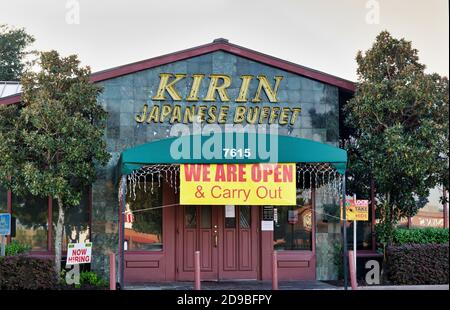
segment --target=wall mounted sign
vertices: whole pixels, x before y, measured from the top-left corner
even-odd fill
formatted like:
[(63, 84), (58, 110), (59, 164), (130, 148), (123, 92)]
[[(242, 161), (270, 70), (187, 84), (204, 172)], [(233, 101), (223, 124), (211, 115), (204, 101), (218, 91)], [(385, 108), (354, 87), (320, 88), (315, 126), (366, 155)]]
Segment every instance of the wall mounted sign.
[(263, 221), (265, 220), (261, 221), (261, 231), (273, 231), (274, 229), (274, 222), (272, 221)]
[(262, 220), (266, 221), (270, 221), (274, 220), (274, 207), (272, 206), (263, 206), (262, 209)]
[(283, 164), (267, 164), (184, 164), (180, 165), (180, 205), (225, 205), (229, 204), (238, 205), (296, 205), (296, 173), (295, 164), (291, 163)]
[(10, 235), (11, 231), (11, 215), (8, 213), (1, 213), (0, 216), (0, 235), (4, 236), (9, 235)]
[[(230, 114), (234, 124), (240, 124), (246, 122), (250, 124), (264, 124), (295, 125), (302, 110), (299, 106), (279, 107), (278, 92), (280, 84), (283, 80), (283, 76), (275, 76), (272, 83), (265, 75), (254, 76), (246, 74), (239, 76), (239, 91), (234, 98), (229, 95), (233, 92), (228, 90), (232, 84), (232, 77), (225, 74), (195, 74), (189, 75), (182, 73), (160, 73), (160, 82), (155, 95), (151, 97), (152, 105), (144, 103), (140, 112), (135, 117), (136, 123), (181, 123), (186, 124), (193, 123), (195, 116), (199, 116), (201, 122), (221, 124), (225, 124)], [(184, 80), (190, 81), (190, 88), (183, 87), (178, 84)], [(266, 99), (262, 98), (267, 98), (271, 105), (259, 105)], [(199, 93), (207, 94), (201, 99)], [(251, 106), (247, 106), (247, 102), (252, 102)], [(207, 85), (202, 92), (202, 85)], [(214, 105), (218, 100), (221, 105)], [(250, 89), (256, 89), (253, 94)]]
[(235, 206), (233, 205), (226, 205), (225, 208), (225, 217), (228, 218), (235, 218)]

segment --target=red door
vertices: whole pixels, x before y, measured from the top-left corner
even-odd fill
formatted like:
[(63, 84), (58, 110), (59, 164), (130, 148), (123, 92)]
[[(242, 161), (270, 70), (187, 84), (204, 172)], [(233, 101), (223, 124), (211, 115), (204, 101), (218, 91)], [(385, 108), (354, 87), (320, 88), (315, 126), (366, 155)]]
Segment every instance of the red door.
[(259, 242), (257, 229), (259, 218), (258, 207), (244, 206), (229, 206), (227, 213), (224, 206), (179, 206), (177, 221), (177, 279), (181, 281), (186, 280), (190, 281), (194, 280), (194, 251), (200, 251), (201, 263), (201, 280), (242, 279), (258, 279), (258, 246)]

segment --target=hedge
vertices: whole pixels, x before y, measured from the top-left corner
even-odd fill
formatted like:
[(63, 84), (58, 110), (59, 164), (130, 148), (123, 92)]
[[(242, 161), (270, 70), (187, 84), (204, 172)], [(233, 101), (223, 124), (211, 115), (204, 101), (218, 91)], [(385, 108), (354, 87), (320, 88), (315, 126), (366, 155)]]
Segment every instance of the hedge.
[(393, 231), (393, 243), (398, 245), (411, 243), (416, 244), (438, 244), (449, 243), (449, 228), (422, 228), (408, 229), (400, 228)]
[(386, 247), (386, 254), (387, 261), (386, 269), (389, 281), (396, 285), (412, 285), (435, 284), (449, 284), (449, 244), (405, 244)]
[(45, 289), (57, 289), (59, 284), (57, 276), (55, 274), (52, 261), (47, 259), (42, 259), (22, 255), (8, 256), (0, 258), (0, 290), (30, 289), (34, 290)]

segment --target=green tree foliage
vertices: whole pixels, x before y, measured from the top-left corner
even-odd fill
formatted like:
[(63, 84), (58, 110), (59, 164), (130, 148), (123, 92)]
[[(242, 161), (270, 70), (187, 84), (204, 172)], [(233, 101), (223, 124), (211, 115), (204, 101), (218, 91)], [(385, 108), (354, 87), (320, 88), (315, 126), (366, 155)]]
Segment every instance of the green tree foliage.
[(386, 30), (378, 35), (372, 47), (364, 53), (358, 52), (356, 59), (358, 64), (358, 81), (355, 96), (345, 105), (346, 125), (354, 129), (346, 143), (349, 154), (349, 191), (356, 193), (367, 192), (372, 179), (375, 183), (380, 223), (378, 230), (380, 241), (386, 244), (391, 242), (393, 228), (397, 221), (402, 217), (415, 215), (419, 209), (425, 205), (430, 189), (441, 183), (448, 189), (448, 136), (449, 130), (448, 79), (437, 74), (426, 74), (424, 65), (419, 62), (418, 51), (412, 48), (411, 42), (401, 39), (395, 39)]
[(105, 165), (109, 158), (103, 138), (104, 123), (107, 114), (101, 106), (97, 104), (97, 97), (101, 90), (98, 86), (89, 82), (90, 67), (80, 67), (80, 63), (75, 55), (63, 58), (55, 51), (41, 53), (39, 63), (41, 69), (37, 72), (26, 72), (21, 79), (23, 89), (21, 105), (0, 106), (0, 157), (4, 160), (0, 161), (0, 180), (17, 195), (30, 194), (41, 197), (53, 197), (58, 203), (58, 216), (55, 235), (55, 269), (59, 275), (61, 256), (61, 246), (65, 212), (67, 208), (79, 206), (83, 188), (92, 183), (96, 175), (96, 165)]
[(27, 46), (34, 42), (34, 38), (26, 33), (24, 29), (11, 29), (5, 25), (0, 25), (0, 80), (5, 81), (18, 81), (20, 78), (25, 66), (24, 62), (24, 58), (29, 54), (26, 50)]

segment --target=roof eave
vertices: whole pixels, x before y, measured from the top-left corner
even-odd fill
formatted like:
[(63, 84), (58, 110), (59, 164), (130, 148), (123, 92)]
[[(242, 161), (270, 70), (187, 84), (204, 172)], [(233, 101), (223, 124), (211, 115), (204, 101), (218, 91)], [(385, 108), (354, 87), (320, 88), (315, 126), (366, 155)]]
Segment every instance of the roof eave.
[[(319, 71), (309, 68), (259, 52), (237, 45), (230, 43), (223, 39), (219, 39), (207, 44), (160, 56), (116, 67), (91, 74), (90, 81), (95, 83), (159, 66), (221, 50), (242, 57), (274, 67), (328, 84), (333, 85), (347, 92), (355, 93), (356, 85), (354, 82), (344, 79)], [(20, 102), (21, 93), (19, 93), (8, 97), (0, 98), (0, 105), (5, 104), (11, 104)]]

